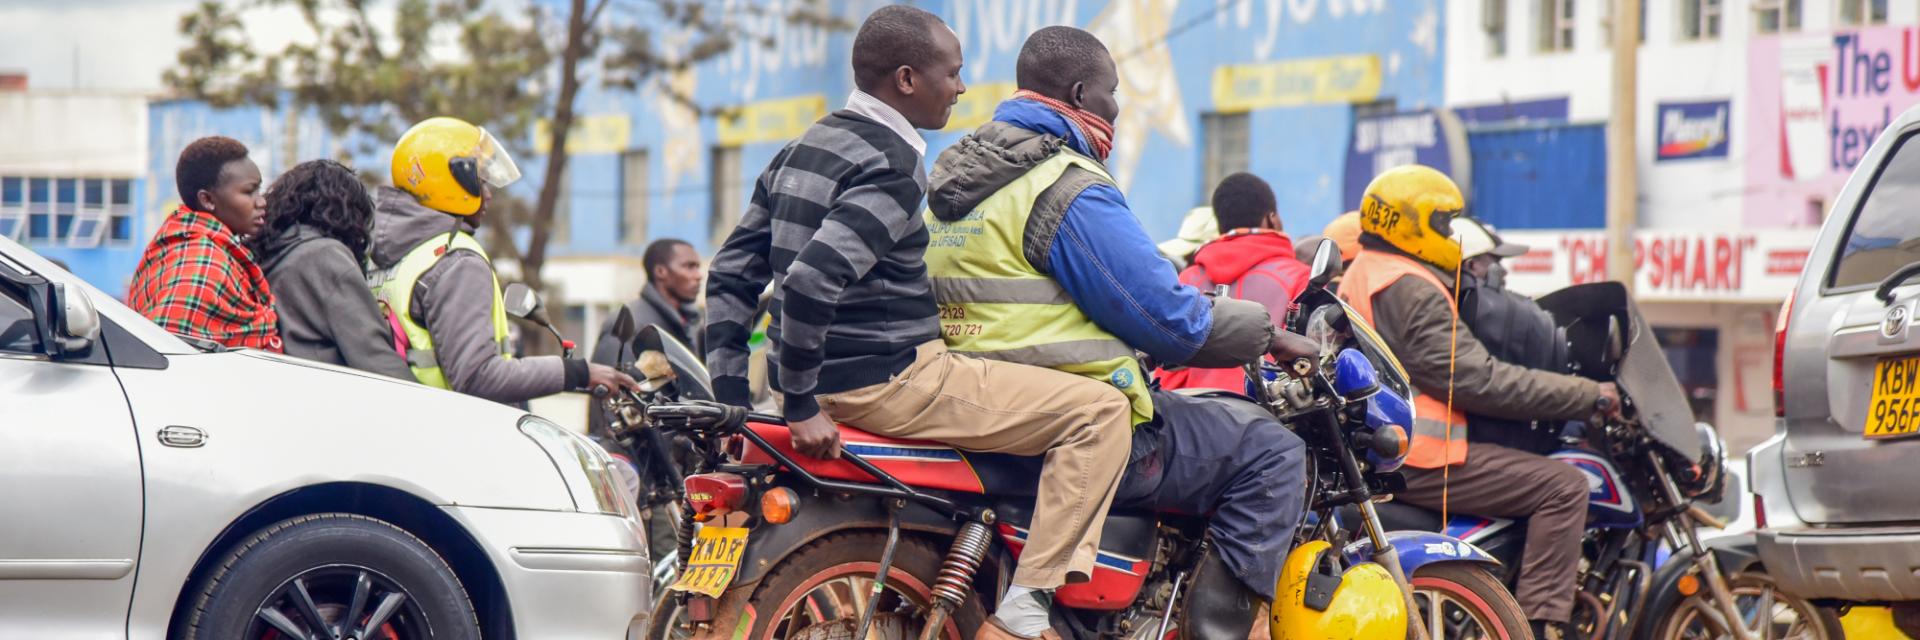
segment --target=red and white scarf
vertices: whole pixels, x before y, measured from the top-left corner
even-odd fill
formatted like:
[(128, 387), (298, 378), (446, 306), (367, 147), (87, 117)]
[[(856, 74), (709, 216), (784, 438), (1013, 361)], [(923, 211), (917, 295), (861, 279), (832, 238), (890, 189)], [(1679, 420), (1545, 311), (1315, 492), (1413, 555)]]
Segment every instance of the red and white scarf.
[(1053, 98), (1048, 97), (1030, 90), (1022, 90), (1016, 92), (1013, 98), (1030, 100), (1046, 106), (1063, 116), (1081, 132), (1095, 158), (1104, 162), (1111, 152), (1114, 127), (1106, 119)]

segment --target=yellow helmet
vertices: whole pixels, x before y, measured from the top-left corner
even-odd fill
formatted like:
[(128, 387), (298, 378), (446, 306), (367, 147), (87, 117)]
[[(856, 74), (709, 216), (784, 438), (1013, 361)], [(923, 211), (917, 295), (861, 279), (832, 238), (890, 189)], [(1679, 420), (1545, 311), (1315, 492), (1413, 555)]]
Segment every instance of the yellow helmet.
[(1335, 575), (1336, 554), (1325, 540), (1311, 540), (1295, 547), (1285, 562), (1271, 610), (1270, 631), (1272, 640), (1403, 640), (1407, 633), (1407, 618), (1404, 595), (1383, 567), (1370, 563), (1359, 564)]
[(1447, 271), (1456, 270), (1462, 259), (1460, 245), (1452, 236), (1451, 221), (1464, 210), (1464, 198), (1458, 186), (1446, 175), (1434, 169), (1419, 165), (1407, 165), (1388, 170), (1375, 178), (1364, 191), (1360, 217), (1361, 231), (1375, 236), (1419, 259)]
[(511, 157), (485, 129), (459, 119), (448, 117), (435, 117), (420, 122), (405, 132), (395, 146), (391, 161), (391, 178), (395, 187), (412, 195), (423, 206), (453, 215), (473, 215), (482, 207), (484, 184), (500, 190), (522, 175)]

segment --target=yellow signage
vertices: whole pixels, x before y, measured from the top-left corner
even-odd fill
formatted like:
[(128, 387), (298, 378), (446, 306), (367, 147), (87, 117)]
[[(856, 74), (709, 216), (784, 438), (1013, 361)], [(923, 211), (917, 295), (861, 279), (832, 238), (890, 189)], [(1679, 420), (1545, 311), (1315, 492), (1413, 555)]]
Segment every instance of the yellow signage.
[(958, 100), (954, 106), (947, 127), (942, 131), (951, 132), (970, 131), (990, 121), (995, 110), (1001, 102), (1011, 97), (1017, 89), (1017, 84), (1009, 82), (995, 82), (968, 86), (967, 92), (959, 96)]
[(758, 101), (722, 113), (716, 117), (718, 141), (725, 146), (736, 146), (754, 143), (784, 141), (799, 137), (809, 126), (827, 114), (827, 103), (824, 95), (814, 94), (795, 97)]
[[(575, 116), (567, 142), (568, 153), (576, 155), (620, 153), (628, 149), (631, 142), (631, 121), (629, 115), (623, 113)], [(550, 152), (551, 121), (545, 119), (536, 121), (534, 129), (535, 152), (543, 156)]]
[(1379, 57), (1371, 54), (1290, 60), (1276, 62), (1223, 66), (1215, 69), (1212, 86), (1215, 110), (1229, 113), (1269, 108), (1322, 104), (1341, 104), (1372, 101), (1378, 97), (1383, 82)]

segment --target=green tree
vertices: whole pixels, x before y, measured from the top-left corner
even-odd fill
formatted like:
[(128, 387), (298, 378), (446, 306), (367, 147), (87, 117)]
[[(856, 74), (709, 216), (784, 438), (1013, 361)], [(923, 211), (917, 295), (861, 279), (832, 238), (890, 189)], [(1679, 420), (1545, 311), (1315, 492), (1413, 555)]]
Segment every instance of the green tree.
[[(657, 77), (724, 55), (743, 40), (771, 46), (769, 39), (748, 34), (738, 15), (768, 16), (775, 10), (791, 21), (843, 30), (848, 23), (830, 14), (823, 0), (773, 1), (774, 9), (746, 0), (723, 11), (701, 0), (638, 0), (618, 21), (608, 16), (609, 0), (567, 0), (560, 20), (561, 3), (530, 0), (514, 13), (482, 0), (397, 0), (391, 24), (377, 26), (369, 9), (374, 0), (257, 0), (237, 7), (214, 0), (205, 0), (180, 20), (179, 29), (187, 42), (162, 80), (177, 93), (219, 106), (255, 105), (315, 113), (337, 137), (360, 145), (358, 155), (377, 155), (412, 123), (438, 115), (458, 117), (496, 132), (516, 157), (531, 157), (529, 142), (536, 122), (547, 120), (544, 177), (532, 205), (511, 197), (498, 198), (487, 216), (490, 250), (520, 263), (522, 279), (539, 289), (566, 166), (576, 96), (595, 79), (583, 77), (583, 68), (601, 68), (600, 83), (613, 89), (673, 91)], [(244, 11), (272, 7), (294, 7), (312, 34), (275, 51), (260, 51), (247, 36), (241, 17)], [(514, 246), (512, 229), (527, 228), (527, 246)], [(699, 109), (704, 114), (726, 109), (724, 105)], [(692, 96), (675, 96), (691, 106)]]

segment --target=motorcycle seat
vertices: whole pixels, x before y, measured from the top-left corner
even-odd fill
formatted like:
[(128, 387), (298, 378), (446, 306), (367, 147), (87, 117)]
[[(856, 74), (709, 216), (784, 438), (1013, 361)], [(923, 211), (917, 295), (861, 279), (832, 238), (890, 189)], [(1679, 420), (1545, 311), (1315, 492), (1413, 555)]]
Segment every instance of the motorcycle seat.
[[(1036, 493), (1040, 468), (1045, 456), (1020, 456), (966, 451), (934, 441), (889, 438), (840, 423), (838, 427), (844, 449), (865, 459), (902, 482), (914, 487), (968, 493), (1013, 496), (1031, 496)], [(864, 483), (879, 483), (877, 479), (845, 460), (821, 460), (799, 454), (793, 447), (791, 434), (786, 425), (750, 421), (746, 426), (805, 470), (823, 478)], [(774, 457), (749, 444), (741, 461), (750, 464), (775, 464)]]

